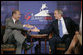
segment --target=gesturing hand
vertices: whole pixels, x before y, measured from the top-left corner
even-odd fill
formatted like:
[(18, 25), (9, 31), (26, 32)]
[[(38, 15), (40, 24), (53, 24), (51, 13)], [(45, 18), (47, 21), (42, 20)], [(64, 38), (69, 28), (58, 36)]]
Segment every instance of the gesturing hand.
[(35, 27), (34, 26), (27, 24), (25, 24), (24, 27), (31, 28)]
[(32, 32), (40, 32), (40, 30), (36, 27), (34, 25), (34, 29), (31, 29)]

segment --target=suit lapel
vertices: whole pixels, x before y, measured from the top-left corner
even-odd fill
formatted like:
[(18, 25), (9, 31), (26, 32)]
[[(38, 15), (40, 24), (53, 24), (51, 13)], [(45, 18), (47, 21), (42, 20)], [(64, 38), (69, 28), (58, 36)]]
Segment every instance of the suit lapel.
[(58, 35), (59, 35), (58, 23), (58, 20), (56, 20), (55, 23), (56, 30)]
[(68, 26), (68, 22), (66, 18), (62, 18), (64, 19), (64, 22), (67, 29)]
[(58, 19), (57, 22), (57, 32), (59, 36), (59, 30), (58, 27), (59, 29), (58, 24)]
[[(12, 18), (11, 19), (10, 17), (11, 22), (15, 23), (14, 22)], [(17, 22), (18, 25), (19, 21), (19, 19)]]
[(57, 31), (58, 29), (58, 21), (57, 19), (56, 23)]
[(10, 19), (12, 23), (13, 22), (14, 25), (14, 22), (12, 18), (12, 16)]

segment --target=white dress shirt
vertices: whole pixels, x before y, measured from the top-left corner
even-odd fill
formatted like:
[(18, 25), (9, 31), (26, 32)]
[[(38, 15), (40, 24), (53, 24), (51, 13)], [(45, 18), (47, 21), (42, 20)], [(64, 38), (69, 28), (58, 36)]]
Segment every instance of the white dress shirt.
[(14, 25), (16, 20), (12, 17), (14, 23)]
[[(62, 25), (63, 35), (68, 34), (68, 33), (64, 20), (62, 16), (61, 19), (60, 18)], [(58, 23), (59, 25), (59, 20)]]

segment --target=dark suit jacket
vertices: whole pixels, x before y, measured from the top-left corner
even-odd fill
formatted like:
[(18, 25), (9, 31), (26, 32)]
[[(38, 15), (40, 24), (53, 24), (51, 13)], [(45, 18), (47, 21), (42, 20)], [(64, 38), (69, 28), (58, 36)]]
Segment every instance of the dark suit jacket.
[[(68, 17), (63, 17), (67, 30), (69, 34), (70, 35), (74, 35), (76, 30), (78, 31), (79, 30), (79, 26), (71, 19)], [(52, 31), (55, 35), (59, 36), (58, 24), (58, 20), (57, 19), (55, 20), (50, 24), (52, 25), (49, 25), (49, 27), (43, 30), (40, 30), (39, 34), (44, 34), (42, 33), (50, 34)]]

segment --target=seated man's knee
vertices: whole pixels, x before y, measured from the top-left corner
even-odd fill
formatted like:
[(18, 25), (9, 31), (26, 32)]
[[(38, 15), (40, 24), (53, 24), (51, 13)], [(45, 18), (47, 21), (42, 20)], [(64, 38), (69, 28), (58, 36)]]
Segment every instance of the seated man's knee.
[(18, 47), (19, 46), (23, 44), (24, 43), (17, 42)]
[(17, 32), (17, 30), (13, 30), (13, 32)]
[(56, 39), (54, 37), (50, 39), (49, 38), (49, 42), (52, 42)]
[(19, 31), (17, 30), (13, 30), (12, 33), (17, 33)]

